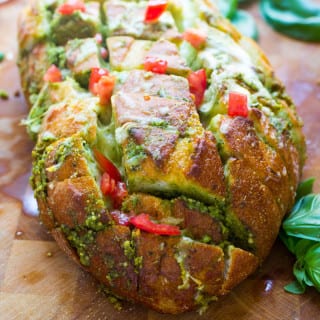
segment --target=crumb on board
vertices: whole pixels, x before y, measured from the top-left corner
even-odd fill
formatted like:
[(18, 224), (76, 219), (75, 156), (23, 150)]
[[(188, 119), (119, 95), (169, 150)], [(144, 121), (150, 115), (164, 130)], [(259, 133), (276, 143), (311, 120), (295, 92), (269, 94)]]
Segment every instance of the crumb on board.
[(0, 89), (0, 99), (3, 100), (8, 100), (9, 99), (9, 95), (7, 91)]

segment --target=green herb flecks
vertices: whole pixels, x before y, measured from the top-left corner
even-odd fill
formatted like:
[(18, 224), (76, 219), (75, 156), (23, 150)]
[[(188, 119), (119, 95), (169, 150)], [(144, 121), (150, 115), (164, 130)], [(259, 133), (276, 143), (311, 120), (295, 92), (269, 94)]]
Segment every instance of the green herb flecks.
[(3, 100), (8, 100), (9, 99), (9, 95), (8, 92), (7, 92), (4, 90), (0, 89), (0, 99)]

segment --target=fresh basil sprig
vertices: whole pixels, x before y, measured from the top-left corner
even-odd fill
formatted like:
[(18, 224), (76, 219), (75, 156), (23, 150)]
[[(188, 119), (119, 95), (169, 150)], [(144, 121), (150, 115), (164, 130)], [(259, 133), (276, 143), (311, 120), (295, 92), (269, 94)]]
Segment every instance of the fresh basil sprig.
[(297, 202), (288, 218), (284, 221), (282, 226), (287, 235), (316, 241), (320, 242), (320, 194), (311, 194), (304, 196)]
[(288, 284), (283, 288), (288, 292), (296, 294), (300, 294), (305, 292), (307, 286), (313, 286), (320, 292), (320, 194), (311, 194), (312, 190), (314, 179), (312, 178), (305, 181), (300, 184), (297, 192), (296, 203), (289, 216), (284, 220), (280, 234), (280, 238), (286, 246), (297, 258), (293, 268), (293, 273), (296, 279), (293, 283)]
[(217, 4), (220, 11), (224, 16), (230, 20), (232, 24), (236, 26), (239, 31), (245, 36), (250, 37), (256, 40), (258, 39), (258, 31), (257, 26), (253, 17), (246, 11), (238, 8), (238, 2), (242, 3), (247, 1), (233, 0), (220, 0), (216, 1), (212, 1)]

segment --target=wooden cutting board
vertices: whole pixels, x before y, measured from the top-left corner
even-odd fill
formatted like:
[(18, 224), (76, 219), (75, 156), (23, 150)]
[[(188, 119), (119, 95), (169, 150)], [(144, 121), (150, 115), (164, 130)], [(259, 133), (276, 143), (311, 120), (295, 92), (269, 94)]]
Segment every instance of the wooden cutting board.
[[(293, 280), (292, 274), (293, 258), (279, 241), (275, 245), (269, 257), (259, 270), (227, 296), (212, 304), (203, 316), (193, 312), (177, 316), (162, 315), (136, 305), (124, 303), (121, 310), (116, 309), (92, 278), (81, 270), (61, 252), (45, 229), (39, 224), (36, 216), (32, 216), (33, 210), (31, 192), (28, 186), (32, 145), (20, 121), (26, 116), (27, 108), (20, 91), (18, 73), (16, 65), (16, 20), (19, 12), (25, 4), (24, 0), (12, 0), (5, 4), (0, 5), (0, 51), (6, 53), (6, 60), (0, 64), (0, 87), (9, 93), (9, 100), (0, 100), (0, 319), (83, 319), (132, 320), (215, 319), (260, 320), (264, 319), (299, 320), (320, 319), (320, 294), (311, 288), (306, 294), (299, 296), (284, 293), (283, 286)], [(303, 43), (289, 39), (272, 31), (262, 20), (255, 3), (249, 9), (254, 15), (259, 25), (260, 37), (259, 42), (274, 66), (277, 74), (284, 82), (297, 105), (298, 111), (305, 123), (304, 131), (307, 137), (308, 157), (304, 172), (304, 177), (316, 176), (315, 191), (320, 193), (320, 45)]]

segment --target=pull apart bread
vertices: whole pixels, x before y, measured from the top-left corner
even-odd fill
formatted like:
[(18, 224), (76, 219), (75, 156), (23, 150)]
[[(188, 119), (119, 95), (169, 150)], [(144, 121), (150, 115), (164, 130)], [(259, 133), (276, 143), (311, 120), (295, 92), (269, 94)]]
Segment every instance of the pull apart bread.
[(117, 297), (139, 302), (160, 312), (175, 314), (197, 308), (204, 309), (209, 302), (228, 292), (255, 271), (268, 254), (277, 236), (282, 219), (292, 206), (305, 156), (305, 142), (295, 107), (280, 81), (276, 78), (266, 58), (254, 42), (238, 33), (230, 23), (223, 18), (211, 1), (199, 0), (141, 1), (87, 1), (34, 0), (22, 12), (19, 22), (19, 65), (23, 90), (31, 110), (25, 122), (29, 133), (36, 143), (33, 153), (33, 172), (31, 180), (42, 221), (62, 249)]

